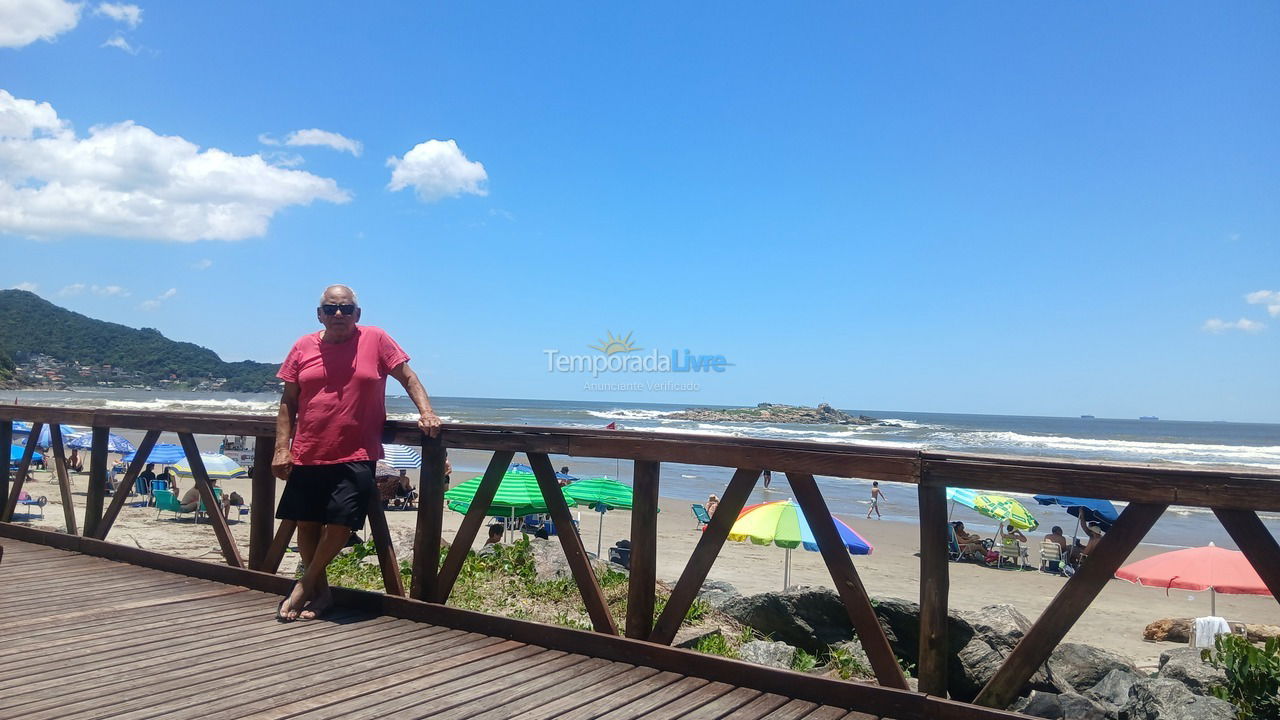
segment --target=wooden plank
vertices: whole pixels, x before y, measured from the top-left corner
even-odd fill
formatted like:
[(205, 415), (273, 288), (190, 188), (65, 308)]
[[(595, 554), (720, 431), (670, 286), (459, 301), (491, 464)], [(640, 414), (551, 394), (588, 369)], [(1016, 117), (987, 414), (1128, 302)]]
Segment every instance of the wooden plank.
[(569, 510), (562, 490), (555, 476), (555, 471), (548, 456), (540, 453), (526, 453), (542, 495), (557, 529), (557, 535), (593, 626), (597, 632), (618, 635), (618, 630), (588, 558), (580, 537)]
[[(694, 715), (702, 717), (715, 717), (714, 713), (708, 712), (706, 708), (724, 700), (734, 706), (745, 702), (758, 693), (758, 691), (736, 687), (730, 684), (713, 682), (668, 701), (638, 716), (647, 720), (670, 720), (684, 718)], [(734, 698), (730, 698), (735, 692), (740, 693)], [(744, 693), (747, 697), (743, 698)]]
[(54, 454), (55, 467), (62, 504), (66, 532), (71, 535), (79, 534), (75, 516), (71, 485), (65, 454), (61, 426), (57, 423), (52, 423), (50, 427), (51, 447), (47, 453)]
[(838, 720), (844, 717), (848, 713), (847, 709), (836, 708), (831, 706), (822, 706), (805, 715), (805, 720)]
[(837, 531), (834, 519), (812, 475), (787, 472), (787, 477), (795, 498), (806, 518), (834, 584), (880, 685), (906, 690), (909, 686), (871, 603), (870, 598)]
[(274, 575), (278, 570), (289, 547), (296, 529), (296, 521), (284, 519), (280, 521), (270, 546), (263, 560), (262, 571)]
[[(519, 716), (523, 720), (558, 720), (573, 712), (581, 712), (601, 708), (604, 704), (618, 702), (617, 697), (658, 674), (653, 668), (632, 666), (628, 664), (615, 662), (606, 669), (614, 673), (603, 678), (583, 683), (571, 693), (559, 692), (548, 698), (544, 698), (537, 706), (523, 711)], [(512, 713), (504, 710), (509, 706), (496, 707), (494, 717), (517, 717)], [(673, 673), (667, 673), (671, 683), (680, 676)]]
[[(42, 423), (33, 423), (31, 433), (28, 437), (16, 476), (10, 489), (3, 511), (0, 515), (0, 521), (11, 522), (21, 492), (26, 479), (29, 475), (30, 466), (36, 445), (30, 438), (38, 438), (43, 427)], [(9, 423), (10, 430), (12, 428), (11, 421), (3, 421)]]
[(818, 703), (804, 700), (791, 700), (775, 710), (769, 716), (770, 720), (796, 720), (804, 717), (817, 707), (819, 707)]
[(88, 486), (85, 510), (84, 535), (97, 538), (98, 528), (101, 522), (107, 481), (109, 427), (94, 426), (91, 432), (90, 465)]
[(215, 498), (198, 446), (193, 435), (189, 433), (179, 433), (179, 439), (183, 448), (197, 488), (207, 510), (207, 516), (218, 540), (224, 557), (229, 565), (236, 567), (244, 567), (244, 562), (224, 516), (220, 505)]
[[(708, 718), (718, 718), (735, 711), (762, 696), (763, 694), (755, 689), (743, 687), (738, 687), (712, 701), (702, 704), (697, 710), (697, 716)], [(666, 713), (674, 706), (667, 706), (651, 716), (655, 718), (662, 717), (674, 717)]]
[(1275, 599), (1280, 602), (1280, 546), (1254, 511), (1214, 509), (1219, 520), (1261, 578)]
[(946, 698), (949, 649), (947, 626), (949, 583), (947, 512), (946, 492), (944, 487), (921, 485), (918, 489), (921, 553), (920, 596), (920, 633), (917, 675), (919, 692)]
[(105, 539), (127, 500), (137, 478), (145, 468), (149, 454), (153, 448), (160, 435), (160, 431), (153, 430), (146, 433), (142, 441), (137, 447), (134, 458), (131, 462), (124, 477), (119, 484), (110, 504), (97, 527), (95, 532), (87, 534), (100, 540)]
[(471, 717), (511, 718), (518, 717), (522, 720), (535, 720), (539, 718), (554, 718), (564, 711), (586, 704), (593, 703), (597, 699), (629, 684), (655, 674), (655, 670), (648, 668), (639, 668), (626, 664), (594, 659), (585, 664), (571, 668), (574, 677), (565, 684), (572, 688), (572, 692), (566, 694), (564, 685), (557, 684), (518, 697), (506, 696), (492, 698), (483, 712), (474, 712), (469, 716), (459, 714), (465, 711), (465, 707), (452, 709), (446, 717), (466, 718)]
[(420, 476), (420, 494), (415, 535), (410, 594), (412, 598), (423, 600), (440, 596), (438, 582), (442, 541), (445, 484), (445, 472), (447, 453), (440, 437), (430, 438), (419, 431), (417, 436), (423, 460)]
[(791, 701), (787, 697), (773, 693), (763, 693), (752, 701), (724, 716), (724, 720), (760, 720), (771, 717), (771, 712)]
[(648, 639), (652, 627), (655, 606), (657, 549), (657, 520), (659, 496), (660, 464), (652, 461), (635, 461), (633, 471), (633, 502), (631, 516), (631, 546), (628, 588), (628, 598), (625, 631), (627, 637), (642, 640)]
[(758, 469), (738, 469), (730, 480), (719, 506), (706, 527), (654, 627), (649, 636), (650, 641), (663, 645), (669, 645), (675, 636), (726, 539), (730, 529), (744, 505), (762, 471)]
[(485, 519), (497, 491), (513, 457), (513, 452), (499, 451), (493, 454), (438, 574), (434, 593), (426, 599), (432, 602), (446, 603), (467, 556)]
[(255, 437), (253, 466), (251, 470), (250, 529), (248, 567), (256, 570), (263, 569), (273, 540), (274, 512), (276, 504), (276, 479), (273, 474), (271, 464), (275, 447), (275, 435), (261, 435)]
[(1280, 511), (1280, 477), (1249, 473), (1229, 473), (1206, 471), (1192, 471), (1146, 466), (1125, 466), (1022, 459), (991, 458), (980, 456), (943, 457), (925, 460), (923, 466), (928, 472), (929, 482), (936, 485), (1034, 493), (1054, 493), (1149, 504), (1180, 505), (1263, 511)]
[(372, 538), (373, 537), (385, 590), (389, 595), (405, 596), (405, 590), (400, 571), (400, 566), (394, 548), (381, 500), (376, 490), (369, 497), (368, 516)]
[(435, 720), (466, 720), (491, 714), (495, 701), (517, 701), (514, 717), (522, 716), (527, 705), (522, 702), (527, 695), (549, 687), (557, 687), (563, 693), (567, 683), (577, 686), (576, 676), (601, 665), (608, 665), (607, 661), (553, 651), (549, 655), (539, 655), (537, 663), (516, 669), (489, 682), (470, 686), (433, 701), (426, 707), (407, 708), (404, 717), (412, 717), (416, 720), (431, 718)]
[(660, 672), (642, 680), (625, 685), (619, 684), (613, 687), (614, 692), (610, 693), (608, 697), (587, 705), (575, 706), (575, 709), (552, 716), (542, 715), (542, 717), (554, 717), (560, 720), (593, 720), (606, 711), (623, 707), (654, 692), (658, 692), (684, 679), (683, 675), (673, 672)]
[(1004, 709), (1017, 697), (1019, 691), (1046, 659), (1159, 518), (1168, 506), (1133, 503), (1127, 506), (1087, 560), (1065, 584), (1009, 655), (999, 669), (974, 700), (977, 705)]
[[(0, 447), (7, 453), (11, 453), (13, 445), (13, 426), (11, 421), (2, 421), (0, 425)], [(0, 498), (7, 500), (10, 494), (11, 470), (11, 463), (7, 457), (6, 461), (0, 469)], [(0, 508), (0, 522), (7, 519), (4, 513), (4, 508)]]
[(627, 704), (613, 709), (598, 716), (599, 720), (628, 720), (632, 718), (638, 718), (651, 711), (696, 691), (710, 684), (706, 679), (687, 676), (667, 686), (638, 698)]

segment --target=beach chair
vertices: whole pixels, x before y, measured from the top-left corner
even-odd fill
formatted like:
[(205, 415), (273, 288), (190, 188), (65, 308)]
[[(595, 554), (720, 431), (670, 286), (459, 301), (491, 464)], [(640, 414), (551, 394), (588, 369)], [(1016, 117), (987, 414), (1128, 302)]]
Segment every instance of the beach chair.
[[(214, 487), (213, 492), (215, 499), (215, 503), (220, 510), (222, 507), (222, 498), (223, 492), (222, 488)], [(202, 499), (198, 505), (196, 512), (197, 519), (202, 515), (207, 515), (208, 511)]]
[(695, 529), (700, 530), (711, 522), (711, 518), (705, 507), (701, 504), (693, 503), (691, 509), (697, 523)]
[(1020, 543), (1015, 539), (1011, 537), (1003, 537), (997, 559), (997, 567), (1000, 568), (1005, 560), (1010, 560), (1021, 568), (1025, 565), (1024, 559), (1025, 553)]
[(947, 522), (948, 544), (948, 556), (950, 561), (959, 561), (963, 555), (957, 539), (954, 526)]
[(158, 519), (163, 511), (173, 512), (177, 517), (187, 513), (193, 514), (193, 523), (195, 520), (195, 514), (189, 510), (183, 510), (181, 504), (176, 496), (172, 491), (166, 490), (157, 490), (153, 493), (156, 501), (157, 515)]
[(39, 512), (40, 518), (44, 517), (43, 507), (47, 504), (47, 499), (44, 495), (37, 498), (33, 498), (25, 491), (20, 491), (17, 504), (29, 509), (23, 511), (30, 519), (31, 513), (29, 508), (35, 507)]
[(1062, 548), (1058, 543), (1050, 541), (1045, 541), (1041, 543), (1040, 554), (1040, 570), (1046, 572), (1062, 573), (1063, 557)]

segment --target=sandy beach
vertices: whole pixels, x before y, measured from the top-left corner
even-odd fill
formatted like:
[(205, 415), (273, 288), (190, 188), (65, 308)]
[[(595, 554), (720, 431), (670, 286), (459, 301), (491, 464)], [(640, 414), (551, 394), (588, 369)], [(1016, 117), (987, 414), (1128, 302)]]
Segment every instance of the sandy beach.
[[(1176, 644), (1145, 642), (1141, 631), (1151, 621), (1168, 617), (1192, 617), (1209, 614), (1209, 593), (1169, 592), (1113, 580), (1067, 636), (1067, 640), (1097, 645), (1131, 657), (1140, 667), (1155, 667), (1160, 653)], [(918, 600), (919, 530), (913, 518), (895, 520), (893, 498), (914, 495), (913, 487), (885, 484), (888, 497), (883, 521), (844, 513), (836, 513), (875, 546), (873, 554), (853, 559), (870, 594)], [(1066, 580), (1036, 571), (999, 570), (971, 563), (950, 563), (952, 608), (973, 609), (992, 603), (1010, 603), (1034, 620)], [(216, 540), (209, 523), (194, 523), (189, 515), (176, 519), (171, 513), (157, 519), (156, 509), (126, 505), (108, 539), (160, 552), (220, 562)], [(710, 573), (710, 579), (727, 581), (746, 594), (781, 589), (785, 551), (777, 547), (727, 542)], [(699, 537), (688, 499), (663, 497), (660, 504), (658, 578), (669, 583), (676, 582)], [(1218, 612), (1229, 620), (1280, 625), (1280, 604), (1268, 596), (1218, 595)], [(43, 520), (36, 516), (29, 521), (32, 526), (57, 530), (64, 526), (57, 487), (50, 471), (35, 471), (25, 487), (31, 495), (48, 497)], [(818, 553), (795, 549), (792, 554), (792, 585), (833, 586)], [(390, 510), (387, 514), (400, 557), (407, 558), (417, 513)], [(631, 512), (613, 511), (603, 516), (603, 547), (630, 536)], [(470, 477), (487, 462), (487, 453), (451, 450), (455, 483)], [(585, 548), (594, 553), (601, 517), (590, 509), (576, 509)], [(87, 474), (72, 475), (78, 518), (82, 518)], [(232, 533), (247, 554), (248, 514), (232, 521)], [(749, 503), (786, 499), (785, 486), (772, 492), (756, 488)], [(223, 487), (253, 501), (248, 478), (225, 481)], [(451, 540), (463, 518), (459, 513), (445, 511), (444, 540)], [(1130, 562), (1169, 549), (1144, 544), (1134, 551)], [(580, 458), (553, 458), (554, 463), (572, 463), (575, 471), (592, 467)], [(297, 555), (290, 552), (280, 572), (291, 573), (297, 565)], [(201, 447), (215, 448), (218, 438), (201, 438)], [(14, 521), (29, 522), (20, 511)], [(185, 492), (191, 481), (179, 483)]]

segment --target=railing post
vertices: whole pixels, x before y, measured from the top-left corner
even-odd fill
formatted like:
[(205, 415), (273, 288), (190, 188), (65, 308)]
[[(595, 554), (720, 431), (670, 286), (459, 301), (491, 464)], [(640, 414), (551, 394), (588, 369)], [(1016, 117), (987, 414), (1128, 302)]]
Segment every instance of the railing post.
[(25, 447), (19, 466), (18, 473), (6, 498), (0, 498), (5, 503), (0, 510), (0, 521), (11, 522), (21, 490), (30, 471), (30, 466), (35, 448), (35, 440), (39, 435), (43, 427), (42, 423), (34, 422)]
[(134, 453), (134, 457), (116, 489), (116, 492), (98, 524), (96, 532), (88, 536), (104, 541), (123, 507), (135, 482), (145, 466), (150, 453), (161, 433), (159, 430), (149, 430), (146, 434)]
[(274, 454), (275, 440), (274, 436), (259, 436), (255, 438), (254, 453), (254, 460), (251, 472), (250, 525), (249, 550), (249, 569), (262, 570), (273, 538), (274, 514), (276, 499), (276, 478), (272, 475), (271, 462)]
[(657, 538), (657, 519), (659, 491), (660, 463), (651, 461), (635, 461), (633, 473), (633, 501), (631, 523), (631, 541), (630, 570), (625, 635), (630, 638), (647, 640), (652, 628), (655, 603)]
[[(11, 453), (13, 445), (13, 420), (0, 420), (0, 445), (6, 453)], [(0, 470), (0, 502), (7, 503), (10, 487), (10, 468), (11, 460), (7, 457), (2, 470)], [(5, 520), (3, 507), (0, 507), (0, 520)]]
[(945, 487), (926, 485), (927, 474), (923, 472), (918, 489), (920, 525), (920, 626), (918, 676), (920, 692), (945, 698), (947, 694), (948, 648), (947, 620), (949, 591), (948, 543)]
[(421, 496), (419, 503), (412, 566), (411, 597), (420, 600), (429, 600), (437, 595), (442, 537), (445, 483), (445, 466), (447, 454), (439, 436), (432, 438), (423, 435), (421, 448), (423, 460), (419, 483)]
[[(63, 508), (64, 519), (67, 533), (73, 535), (79, 535), (75, 516), (71, 483), (66, 458), (60, 423), (54, 422), (49, 425), (51, 445), (49, 452), (54, 455), (55, 470), (57, 475)], [(34, 442), (30, 438), (29, 443)]]
[(99, 526), (102, 519), (104, 499), (106, 493), (109, 428), (95, 425), (92, 429), (90, 467), (83, 532), (86, 537), (96, 537)]

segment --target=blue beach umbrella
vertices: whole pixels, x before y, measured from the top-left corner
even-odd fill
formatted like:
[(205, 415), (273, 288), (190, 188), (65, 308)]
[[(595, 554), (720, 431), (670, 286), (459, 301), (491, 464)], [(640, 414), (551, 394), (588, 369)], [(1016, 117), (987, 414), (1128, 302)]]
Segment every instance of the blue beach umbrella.
[[(69, 447), (69, 443), (76, 436), (85, 431), (83, 428), (77, 428), (67, 425), (60, 425), (63, 442)], [(45, 425), (36, 440), (36, 446), (43, 448), (47, 448), (51, 447), (51, 429), (49, 425)]]
[(1045, 506), (1058, 505), (1064, 507), (1069, 514), (1078, 518), (1082, 523), (1089, 522), (1097, 522), (1104, 531), (1109, 531), (1112, 525), (1118, 518), (1118, 512), (1112, 503), (1106, 500), (1052, 495), (1035, 495), (1034, 499), (1040, 504)]
[(406, 445), (384, 443), (382, 446), (384, 455), (383, 462), (397, 469), (420, 468), (422, 460), (420, 452), (416, 449)]
[[(22, 456), (26, 449), (22, 446), (11, 445), (10, 462), (16, 462), (21, 460)], [(40, 462), (43, 460), (43, 456), (37, 452), (33, 452), (32, 457), (32, 462)]]
[[(157, 443), (153, 448), (147, 457), (147, 462), (165, 465), (172, 465), (186, 458), (185, 453), (181, 446), (172, 444), (161, 443)], [(127, 454), (124, 458), (125, 462), (131, 462), (136, 455), (136, 451)]]
[(29, 434), (32, 428), (32, 424), (27, 422), (17, 421), (12, 421), (12, 432), (15, 434)]
[[(109, 433), (108, 438), (107, 447), (109, 452), (125, 454), (132, 453), (136, 450), (135, 446), (126, 439), (113, 433)], [(78, 449), (91, 449), (92, 445), (92, 432), (77, 435), (67, 443), (67, 447)]]

